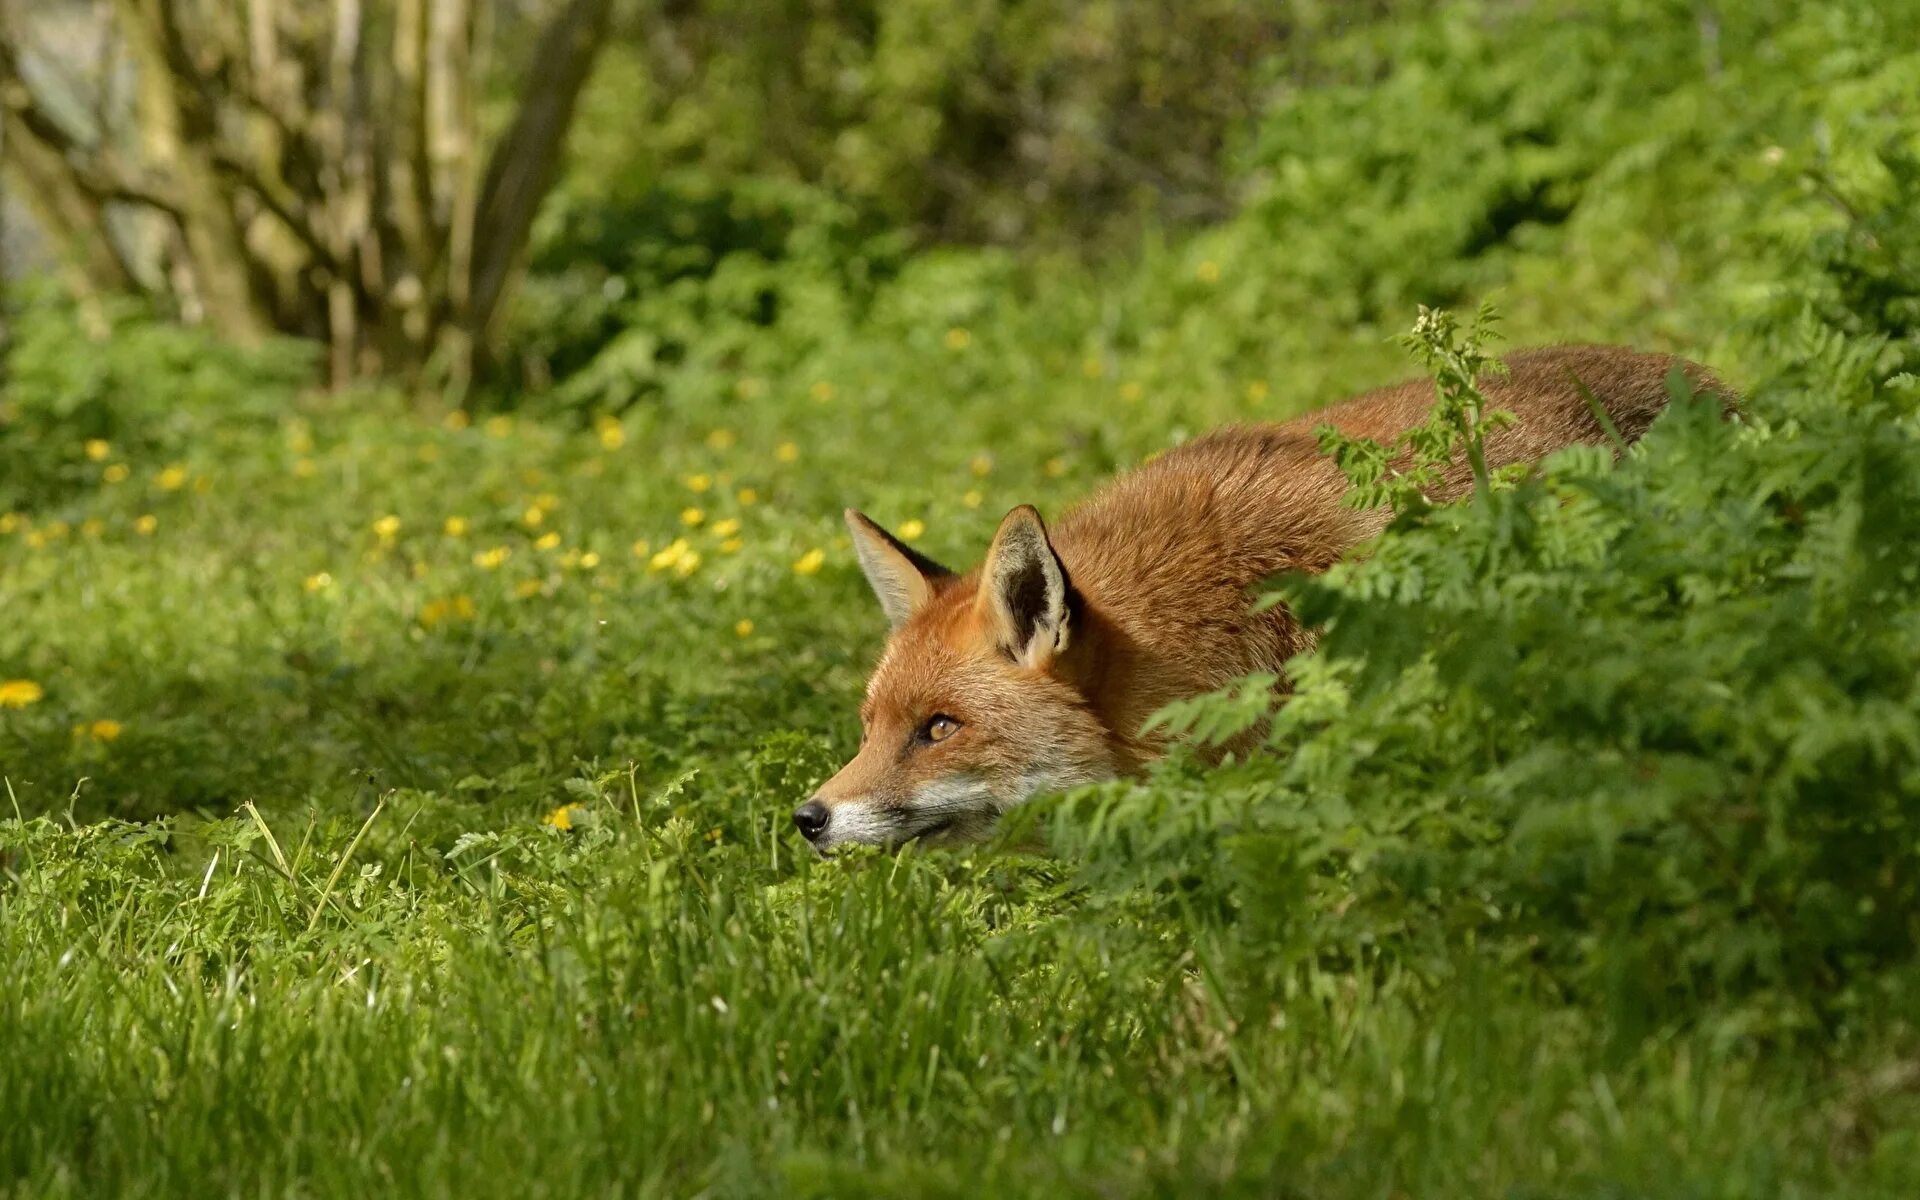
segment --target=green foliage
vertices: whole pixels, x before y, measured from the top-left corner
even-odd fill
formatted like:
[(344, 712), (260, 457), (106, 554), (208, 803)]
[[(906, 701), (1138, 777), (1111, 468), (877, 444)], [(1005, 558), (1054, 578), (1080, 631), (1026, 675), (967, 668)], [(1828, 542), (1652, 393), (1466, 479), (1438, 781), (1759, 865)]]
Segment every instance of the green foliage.
[(952, 5), (944, 0), (849, 0), (805, 5), (729, 0), (697, 5), (640, 4), (584, 98), (573, 142), (574, 167), (541, 213), (528, 278), (503, 330), (509, 379), (538, 395), (555, 381), (572, 379), (549, 398), (567, 408), (655, 399), (687, 358), (745, 357), (791, 312), (806, 324), (823, 304), (833, 304), (830, 338), (862, 318), (875, 292), (901, 269), (908, 246), (947, 243), (1046, 246), (1087, 257), (1162, 224), (1180, 228), (1227, 215), (1237, 182), (1221, 148), (1258, 110), (1268, 70), (1307, 59), (1340, 26), (1377, 19), (1379, 4), (1300, 2), (1282, 8), (1243, 0), (1086, 0)]
[[(505, 417), (436, 412), (393, 395), (302, 393), (293, 350), (242, 353), (130, 318), (94, 344), (60, 306), (19, 300), (0, 485), (0, 1192), (16, 1194), (428, 1194), (1913, 1196), (1920, 1185), (1914, 1018), (1920, 610), (1916, 605), (1916, 102), (1911, 6), (1455, 5), (1285, 45), (1234, 160), (1248, 202), (1225, 220), (1094, 266), (1034, 249), (919, 249), (851, 185), (584, 147), (581, 170), (549, 213), (516, 339), (527, 378), (554, 385)], [(1407, 371), (1389, 336), (1419, 304), (1498, 290), (1510, 341), (1617, 339), (1693, 354), (1743, 390), (1739, 421), (1684, 398), (1630, 454), (1578, 451), (1451, 506), (1424, 502), (1419, 471), (1484, 432), (1475, 334), (1428, 316), (1413, 339), (1445, 402), (1400, 452), (1339, 443), (1363, 499), (1400, 510), (1364, 558), (1282, 592), (1326, 632), (1277, 714), (1267, 678), (1162, 714), (1193, 742), (1145, 777), (1027, 806), (1005, 844), (1048, 833), (1050, 858), (1003, 849), (814, 859), (789, 830), (790, 810), (853, 749), (855, 700), (882, 630), (837, 518), (857, 502), (943, 561), (972, 562), (1012, 504), (1054, 512), (1102, 478), (1210, 424), (1289, 414)], [(582, 129), (611, 143), (653, 137), (610, 90)], [(1019, 6), (961, 11), (953, 25), (1024, 49)], [(1204, 746), (1255, 732), (1265, 752), (1220, 762)], [(966, 59), (951, 43), (924, 49), (930, 79)]]
[[(1231, 802), (1161, 810), (1161, 821), (1198, 821), (1226, 840), (1234, 871), (1212, 885), (1240, 898), (1258, 956), (1283, 963), (1328, 956), (1400, 962), (1432, 979), (1450, 975), (1464, 946), (1564, 993), (1606, 1002), (1615, 1027), (1635, 1036), (1650, 1022), (1707, 1014), (1775, 1032), (1876, 1007), (1891, 976), (1911, 973), (1920, 943), (1920, 601), (1920, 429), (1912, 376), (1885, 372), (1916, 348), (1890, 285), (1861, 286), (1887, 264), (1861, 259), (1864, 232), (1832, 239), (1833, 258), (1807, 272), (1805, 295), (1857, 297), (1860, 306), (1784, 324), (1760, 350), (1785, 368), (1727, 423), (1717, 399), (1677, 394), (1673, 408), (1616, 470), (1603, 450), (1569, 449), (1513, 491), (1478, 490), (1466, 505), (1434, 509), (1392, 486), (1430, 464), (1477, 452), (1479, 341), (1426, 314), (1414, 337), (1438, 382), (1436, 426), (1454, 435), (1420, 444), (1411, 469), (1383, 484), (1384, 448), (1339, 447), (1363, 498), (1395, 501), (1400, 518), (1360, 561), (1284, 587), (1286, 601), (1326, 635), (1298, 668), (1298, 691), (1271, 723), (1271, 756), (1238, 768)], [(1219, 742), (1256, 727), (1266, 715), (1241, 689), (1177, 706), (1170, 725)], [(1863, 225), (1908, 227), (1920, 218), (1920, 188), (1905, 187)]]
[(1232, 126), (1257, 112), (1259, 72), (1277, 55), (1304, 53), (1334, 22), (1372, 16), (1375, 5), (1293, 4), (1285, 8), (1239, 0), (941, 3), (936, 0), (843, 0), (807, 4), (721, 0), (696, 6), (647, 4), (631, 31), (630, 61), (600, 80), (601, 102), (621, 104), (623, 123), (605, 133), (613, 161), (662, 160), (722, 178), (781, 174), (826, 187), (866, 212), (949, 239), (1009, 241), (1103, 233), (1149, 208), (1178, 219), (1221, 215), (1228, 188), (1218, 153)]
[(1494, 311), (1484, 307), (1464, 340), (1457, 340), (1458, 325), (1449, 312), (1422, 308), (1413, 331), (1403, 341), (1434, 379), (1437, 402), (1426, 423), (1402, 433), (1391, 445), (1345, 436), (1329, 426), (1316, 431), (1320, 447), (1337, 464), (1351, 484), (1345, 503), (1360, 509), (1387, 507), (1398, 517), (1428, 508), (1439, 489), (1446, 469), (1463, 455), (1471, 465), (1476, 493), (1486, 493), (1494, 484), (1483, 453), (1486, 434), (1510, 421), (1512, 415), (1488, 409), (1476, 383), (1485, 373), (1504, 371), (1503, 365), (1485, 349), (1493, 335)]
[[(100, 339), (82, 333), (70, 310), (49, 288), (26, 286), (9, 296), (13, 343), (6, 365), (6, 389), (0, 400), (0, 511), (74, 496), (98, 484), (103, 473), (129, 456), (166, 461), (217, 427), (266, 426), (289, 391), (309, 377), (315, 352), (304, 344), (283, 341), (255, 354), (241, 353), (202, 332), (155, 323), (131, 312), (116, 312), (110, 334)], [(94, 441), (107, 443), (109, 455), (89, 459), (86, 446)]]

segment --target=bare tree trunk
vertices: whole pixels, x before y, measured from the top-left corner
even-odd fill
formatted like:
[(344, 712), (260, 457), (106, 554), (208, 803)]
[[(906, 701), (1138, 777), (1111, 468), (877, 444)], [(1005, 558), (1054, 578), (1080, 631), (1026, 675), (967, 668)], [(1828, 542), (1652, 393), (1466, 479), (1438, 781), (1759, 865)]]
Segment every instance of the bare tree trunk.
[(136, 292), (136, 278), (117, 248), (106, 224), (104, 203), (74, 184), (56, 150), (36, 140), (20, 122), (0, 119), (0, 135), (6, 139), (8, 173), (43, 233), (54, 243), (68, 287), (84, 307), (97, 314), (99, 296), (104, 292)]
[(538, 45), (528, 74), (529, 86), (514, 121), (489, 160), (475, 221), (473, 243), (476, 250), (470, 295), (459, 322), (475, 341), (483, 339), (510, 273), (517, 264), (539, 203), (553, 182), (576, 101), (589, 73), (611, 11), (611, 0), (572, 0), (546, 29)]
[(170, 180), (176, 199), (176, 213), (195, 287), (210, 324), (226, 336), (246, 345), (260, 340), (271, 328), (265, 309), (256, 300), (246, 247), (239, 223), (210, 151), (216, 127), (211, 106), (179, 25), (176, 0), (114, 0), (140, 70), (140, 107), (144, 150), (160, 175)]
[(480, 72), (479, 49), (487, 40), (472, 0), (436, 0), (436, 58), (431, 71), (429, 122), (436, 194), (436, 214), (441, 219), (446, 241), (443, 324), (437, 349), (454, 395), (463, 397), (473, 378), (476, 343), (464, 325), (453, 317), (470, 309), (474, 238), (481, 182), (474, 81)]
[[(385, 370), (411, 378), (437, 362), (463, 387), (525, 250), (536, 211), (558, 174), (567, 130), (608, 24), (613, 0), (558, 0), (532, 48), (518, 109), (493, 146), (482, 145), (475, 88), (491, 33), (486, 0), (106, 0), (136, 67), (135, 126), (115, 129), (115, 104), (89, 104), (91, 129), (55, 118), (75, 105), (49, 104), (20, 73), (13, 38), (0, 39), (0, 127), (7, 176), (18, 183), (65, 266), (68, 287), (85, 304), (110, 292), (148, 290), (239, 342), (253, 342), (274, 331), (324, 338), (336, 385)], [(135, 255), (115, 235), (123, 207), (157, 214), (161, 244)]]

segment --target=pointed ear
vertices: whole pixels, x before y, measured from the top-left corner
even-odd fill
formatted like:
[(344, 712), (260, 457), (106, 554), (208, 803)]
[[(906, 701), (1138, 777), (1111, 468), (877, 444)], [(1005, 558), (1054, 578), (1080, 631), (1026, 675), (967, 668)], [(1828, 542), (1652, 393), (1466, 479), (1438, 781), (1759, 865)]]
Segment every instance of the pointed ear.
[(1028, 667), (1044, 668), (1067, 647), (1070, 587), (1064, 569), (1050, 543), (1040, 515), (1033, 507), (1023, 505), (1009, 512), (1000, 525), (986, 559), (977, 605), (1000, 647), (1017, 662)]
[(858, 511), (848, 508), (844, 515), (860, 565), (893, 628), (898, 628), (931, 599), (942, 582), (952, 577), (952, 572), (913, 550)]

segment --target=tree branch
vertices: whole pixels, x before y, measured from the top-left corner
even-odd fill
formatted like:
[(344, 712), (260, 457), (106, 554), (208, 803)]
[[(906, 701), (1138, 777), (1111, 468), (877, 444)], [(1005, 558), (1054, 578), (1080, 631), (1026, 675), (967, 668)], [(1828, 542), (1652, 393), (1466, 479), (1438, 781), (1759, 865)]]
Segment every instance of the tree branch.
[(34, 136), (10, 109), (0, 112), (6, 147), (5, 165), (21, 184), (20, 192), (41, 229), (57, 249), (76, 296), (85, 301), (106, 292), (138, 292), (138, 280), (108, 228), (101, 198), (79, 185), (69, 165), (58, 153)]
[(394, 86), (391, 154), (387, 163), (394, 225), (405, 254), (404, 269), (421, 281), (433, 269), (435, 254), (428, 135), (428, 82), (429, 0), (396, 0), (392, 46)]
[(571, 0), (540, 35), (528, 73), (524, 97), (513, 122), (490, 156), (474, 222), (472, 282), (462, 323), (475, 339), (483, 337), (511, 271), (519, 259), (538, 207), (556, 175), (576, 100), (589, 74), (608, 23), (612, 0)]
[(14, 47), (0, 42), (0, 105), (12, 119), (17, 136), (36, 144), (63, 164), (73, 183), (100, 202), (117, 201), (142, 204), (178, 216), (178, 200), (159, 179), (147, 177), (125, 165), (103, 147), (84, 145), (43, 107), (22, 75)]
[(301, 201), (284, 182), (222, 148), (213, 151), (213, 162), (224, 178), (253, 195), (268, 212), (295, 237), (320, 267), (337, 273), (341, 266), (304, 209)]
[(202, 78), (180, 26), (176, 0), (113, 0), (139, 69), (143, 148), (170, 181), (178, 197), (178, 223), (197, 294), (210, 321), (225, 334), (243, 343), (256, 341), (271, 328), (262, 299), (255, 291), (256, 269), (239, 220), (223, 187), (212, 153), (219, 127)]

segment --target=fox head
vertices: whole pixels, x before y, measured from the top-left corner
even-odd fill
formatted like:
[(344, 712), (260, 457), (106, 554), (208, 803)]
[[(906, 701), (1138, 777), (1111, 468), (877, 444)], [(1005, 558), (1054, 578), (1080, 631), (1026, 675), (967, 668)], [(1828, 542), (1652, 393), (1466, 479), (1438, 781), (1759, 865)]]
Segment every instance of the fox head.
[(1109, 777), (1119, 769), (1113, 739), (1087, 698), (1085, 686), (1095, 662), (1093, 632), (1037, 510), (1022, 505), (1003, 518), (981, 569), (962, 577), (921, 555), (855, 510), (845, 513), (858, 559), (893, 629), (861, 706), (862, 738), (858, 754), (793, 815), (797, 827), (819, 851), (850, 843), (893, 845), (915, 838), (956, 842), (983, 838), (1003, 812), (1036, 793)]

